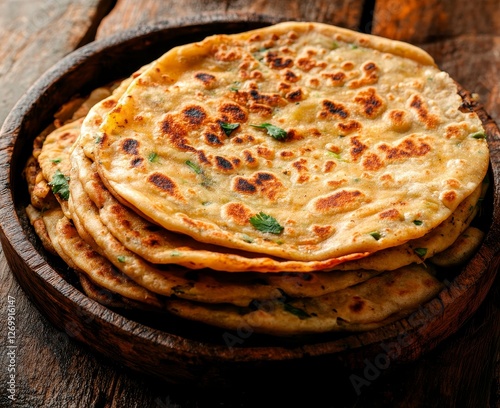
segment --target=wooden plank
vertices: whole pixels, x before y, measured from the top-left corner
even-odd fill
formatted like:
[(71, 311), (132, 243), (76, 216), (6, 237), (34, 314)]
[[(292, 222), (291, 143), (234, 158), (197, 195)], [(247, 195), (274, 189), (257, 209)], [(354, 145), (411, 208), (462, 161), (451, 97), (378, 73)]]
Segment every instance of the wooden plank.
[(445, 0), (377, 0), (374, 11), (373, 18), (372, 33), (394, 39), (416, 43), (422, 43), (437, 39), (455, 36), (463, 34), (500, 34), (500, 8), (497, 0), (480, 0), (476, 1), (464, 0), (449, 1)]
[(112, 0), (84, 0), (76, 2), (71, 0), (52, 0), (42, 1), (20, 0), (7, 0), (0, 2), (0, 59), (0, 88), (2, 92), (0, 100), (0, 123), (2, 123), (11, 107), (29, 86), (46, 70), (65, 55), (75, 49), (95, 29), (94, 22), (100, 20), (111, 5)]
[(184, 18), (191, 18), (212, 13), (241, 14), (267, 14), (273, 16), (280, 16), (284, 18), (306, 20), (325, 22), (353, 29), (358, 29), (360, 24), (364, 0), (338, 0), (334, 1), (328, 0), (307, 1), (299, 0), (276, 0), (272, 1), (262, 0), (251, 1), (241, 0), (202, 1), (196, 0), (170, 1), (145, 0), (140, 2), (133, 0), (118, 0), (114, 9), (103, 21), (97, 33), (97, 38), (102, 38), (121, 30), (144, 24), (150, 24), (160, 21), (172, 21)]

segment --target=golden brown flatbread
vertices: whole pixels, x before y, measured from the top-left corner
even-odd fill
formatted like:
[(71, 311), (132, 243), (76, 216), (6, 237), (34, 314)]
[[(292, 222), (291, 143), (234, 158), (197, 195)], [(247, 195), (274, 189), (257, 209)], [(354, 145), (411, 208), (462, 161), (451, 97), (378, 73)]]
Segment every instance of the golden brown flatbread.
[(188, 235), (199, 241), (292, 260), (319, 261), (356, 253), (373, 252), (422, 237), (449, 217), (459, 204), (477, 188), (488, 169), (488, 148), (480, 120), (475, 113), (460, 111), (462, 102), (453, 79), (438, 69), (426, 53), (409, 45), (355, 33), (322, 24), (297, 22), (280, 24), (240, 34), (212, 36), (199, 43), (176, 47), (162, 56), (133, 81), (100, 126), (101, 138), (95, 150), (95, 163), (104, 183), (118, 198), (167, 229)]
[(437, 294), (444, 287), (432, 274), (429, 268), (419, 265), (412, 265), (393, 271), (389, 271), (354, 286), (319, 297), (298, 299), (284, 299), (265, 302), (254, 302), (253, 307), (244, 309), (221, 305), (205, 305), (187, 301), (173, 300), (168, 302), (167, 307), (170, 312), (182, 317), (226, 329), (235, 330), (250, 329), (255, 332), (282, 336), (289, 335), (319, 333), (335, 331), (361, 331), (370, 330), (389, 323), (392, 319), (398, 319), (414, 310)]
[(436, 277), (433, 263), (447, 268), (464, 262), (482, 240), (481, 232), (470, 226), (487, 184), (482, 184), (489, 162), (488, 148), (481, 123), (474, 113), (463, 111), (454, 81), (436, 67), (430, 55), (410, 45), (316, 23), (289, 22), (240, 34), (212, 36), (198, 43), (177, 47), (123, 80), (93, 91), (89, 98), (75, 98), (57, 112), (55, 121), (36, 139), (24, 172), (32, 204), (25, 209), (45, 249), (61, 257), (78, 275), (83, 291), (91, 298), (110, 307), (163, 311), (228, 330), (250, 327), (254, 332), (279, 336), (374, 329), (405, 316), (435, 296), (444, 287)]

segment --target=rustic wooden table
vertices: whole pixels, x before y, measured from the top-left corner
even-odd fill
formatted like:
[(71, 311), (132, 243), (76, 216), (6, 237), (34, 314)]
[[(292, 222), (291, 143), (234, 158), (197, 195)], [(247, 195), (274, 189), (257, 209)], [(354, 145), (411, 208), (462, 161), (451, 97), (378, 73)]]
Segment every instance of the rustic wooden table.
[[(354, 387), (341, 389), (326, 381), (316, 388), (288, 389), (281, 383), (269, 397), (251, 386), (223, 393), (187, 390), (141, 376), (93, 353), (50, 325), (32, 304), (13, 278), (4, 257), (0, 253), (0, 334), (2, 350), (0, 364), (0, 407), (188, 407), (229, 406), (242, 407), (274, 405), (328, 407), (500, 407), (500, 384), (499, 343), (500, 339), (499, 278), (478, 312), (460, 330), (418, 361), (403, 365), (393, 365), (382, 371), (370, 373), (369, 380), (356, 393)], [(49, 67), (74, 49), (94, 39), (100, 39), (134, 26), (160, 21), (176, 24), (181, 19), (196, 19), (198, 15), (259, 13), (296, 19), (326, 22), (361, 31), (407, 41), (421, 46), (433, 55), (437, 63), (466, 88), (479, 94), (486, 109), (496, 121), (500, 122), (500, 10), (498, 0), (408, 0), (404, 2), (397, 0), (186, 0), (182, 1), (138, 0), (1, 0), (0, 5), (0, 124), (24, 91)], [(15, 355), (7, 352), (7, 319), (9, 312), (15, 316)], [(15, 373), (15, 403), (8, 398), (10, 373)]]

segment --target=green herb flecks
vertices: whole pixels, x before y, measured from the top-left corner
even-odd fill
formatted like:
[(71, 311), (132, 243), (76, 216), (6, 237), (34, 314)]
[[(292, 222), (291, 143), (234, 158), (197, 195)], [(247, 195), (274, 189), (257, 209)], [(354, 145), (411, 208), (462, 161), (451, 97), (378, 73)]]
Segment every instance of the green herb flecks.
[(471, 138), (478, 139), (486, 139), (487, 136), (486, 136), (485, 132), (481, 131), (474, 133), (470, 135)]
[(420, 258), (424, 259), (427, 253), (427, 248), (415, 248), (414, 251)]
[(370, 232), (369, 235), (370, 235), (377, 241), (381, 239), (382, 238), (382, 234), (381, 233), (377, 231), (372, 231), (374, 232)]
[(125, 263), (126, 259), (126, 257), (122, 255), (120, 256), (118, 256), (117, 259), (120, 263)]
[(419, 220), (415, 220), (413, 221), (414, 225), (419, 226), (421, 226), (423, 223), (423, 221)]
[(333, 151), (328, 151), (328, 156), (331, 156), (338, 160), (342, 160), (341, 157), (342, 156), (338, 153), (332, 152)]
[(233, 131), (237, 129), (240, 125), (239, 123), (234, 123), (220, 122), (220, 126), (226, 135), (229, 137)]
[(229, 89), (230, 89), (230, 91), (234, 92), (238, 92), (239, 90), (239, 86), (240, 88), (241, 84), (239, 81), (235, 81), (234, 80), (233, 85), (231, 85)]
[(263, 47), (262, 47), (259, 49), (254, 53), (253, 54), (254, 58), (260, 62), (261, 62), (264, 60), (265, 56), (264, 54), (268, 51), (269, 48)]
[(312, 316), (302, 309), (298, 308), (287, 303), (284, 303), (283, 306), (284, 306), (284, 310), (296, 316), (300, 319), (303, 320), (311, 317)]
[(202, 178), (202, 180), (201, 185), (206, 188), (210, 190), (212, 189), (210, 188), (214, 185), (214, 181), (210, 178), (204, 174), (201, 174)]
[(57, 194), (64, 200), (68, 200), (70, 194), (69, 187), (69, 183), (70, 178), (66, 176), (58, 169), (55, 173), (50, 183), (47, 183), (51, 186), (53, 194)]
[(148, 157), (148, 161), (151, 163), (154, 163), (158, 161), (159, 157), (157, 153), (155, 152), (151, 152), (153, 153), (150, 153)]
[(202, 174), (203, 172), (203, 170), (195, 163), (189, 160), (186, 160), (185, 163), (188, 166), (197, 174)]
[(57, 159), (52, 159), (51, 162), (55, 164), (59, 164), (62, 160), (61, 158), (55, 158)]
[(195, 163), (189, 160), (185, 160), (185, 164), (193, 170), (196, 174), (200, 175), (202, 180), (201, 183), (202, 186), (208, 189), (214, 184), (214, 182), (211, 178), (206, 175), (201, 167)]
[(272, 137), (277, 140), (282, 140), (286, 139), (287, 135), (287, 132), (283, 129), (269, 123), (263, 123), (259, 125), (250, 125), (253, 127), (266, 130), (268, 135)]
[(245, 242), (249, 243), (253, 243), (254, 241), (254, 239), (248, 235), (246, 234), (242, 234), (241, 239)]
[(285, 228), (279, 224), (277, 220), (273, 217), (262, 212), (261, 212), (256, 215), (250, 218), (249, 220), (252, 225), (255, 228), (260, 231), (275, 234), (280, 234)]

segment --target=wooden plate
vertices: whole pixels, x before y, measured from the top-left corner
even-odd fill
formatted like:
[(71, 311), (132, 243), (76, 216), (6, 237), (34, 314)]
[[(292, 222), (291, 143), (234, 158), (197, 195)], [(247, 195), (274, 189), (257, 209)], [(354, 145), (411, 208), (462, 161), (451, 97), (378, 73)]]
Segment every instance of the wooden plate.
[[(21, 286), (40, 310), (56, 326), (95, 351), (125, 366), (173, 383), (221, 386), (252, 382), (265, 383), (283, 381), (287, 384), (316, 384), (327, 382), (341, 387), (350, 374), (371, 364), (381, 369), (392, 363), (412, 361), (430, 350), (454, 332), (473, 314), (485, 297), (492, 284), (500, 263), (499, 198), (500, 132), (488, 114), (463, 91), (464, 103), (479, 114), (486, 128), (491, 151), (490, 174), (492, 185), (482, 219), (487, 232), (484, 242), (474, 258), (449, 281), (446, 288), (434, 299), (406, 318), (376, 330), (354, 335), (329, 334), (298, 339), (273, 339), (246, 331), (227, 332), (173, 318), (163, 318), (143, 313), (124, 314), (106, 308), (82, 294), (70, 270), (43, 250), (28, 221), (24, 209), (28, 202), (27, 191), (21, 173), (32, 147), (33, 138), (50, 123), (57, 108), (77, 93), (83, 94), (111, 80), (125, 76), (143, 64), (152, 60), (175, 45), (201, 39), (209, 34), (238, 32), (278, 22), (272, 18), (260, 16), (239, 17), (234, 18), (212, 16), (193, 22), (168, 23), (128, 31), (104, 41), (94, 42), (74, 52), (46, 73), (26, 94), (13, 109), (2, 127), (0, 140), (1, 190), (0, 204), (1, 240), (7, 260)], [(329, 376), (325, 378), (320, 368), (328, 368)]]

